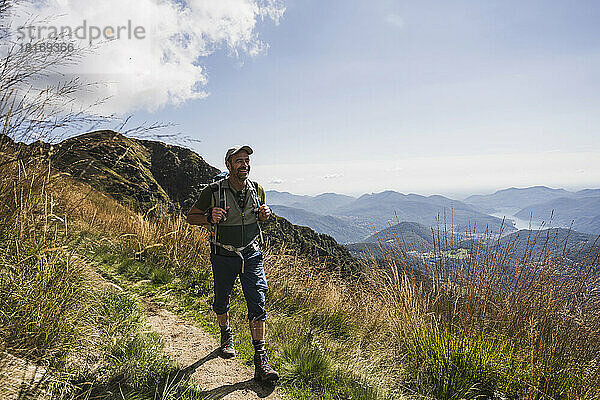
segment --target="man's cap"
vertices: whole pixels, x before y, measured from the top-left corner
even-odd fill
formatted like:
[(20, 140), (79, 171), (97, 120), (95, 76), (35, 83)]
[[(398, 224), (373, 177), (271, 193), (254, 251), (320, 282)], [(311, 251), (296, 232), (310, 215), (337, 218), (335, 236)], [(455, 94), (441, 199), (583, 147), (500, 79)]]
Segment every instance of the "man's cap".
[(230, 157), (235, 154), (242, 150), (246, 151), (249, 155), (253, 153), (253, 150), (247, 145), (239, 146), (241, 145), (235, 145), (227, 150), (225, 157), (225, 162), (229, 161)]

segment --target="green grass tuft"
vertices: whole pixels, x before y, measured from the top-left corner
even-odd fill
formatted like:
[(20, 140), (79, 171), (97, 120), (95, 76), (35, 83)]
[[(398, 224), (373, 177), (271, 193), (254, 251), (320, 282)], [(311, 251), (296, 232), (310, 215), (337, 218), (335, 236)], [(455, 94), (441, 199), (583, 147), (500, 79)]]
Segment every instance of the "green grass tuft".
[(81, 266), (68, 257), (62, 249), (49, 250), (42, 248), (36, 242), (7, 240), (0, 244), (3, 255), (0, 265), (0, 328), (0, 338), (11, 353), (36, 360), (47, 359), (63, 359), (68, 351), (85, 332), (86, 326), (85, 316), (88, 312), (91, 294)]
[(310, 322), (313, 326), (321, 329), (337, 338), (347, 338), (351, 337), (354, 330), (354, 322), (349, 314), (343, 310), (332, 308), (318, 308), (311, 313)]
[(375, 400), (387, 397), (370, 383), (350, 372), (337, 368), (319, 344), (309, 336), (287, 343), (282, 350), (281, 365), (281, 379), (292, 388), (290, 392), (302, 399), (307, 393), (311, 393), (308, 398), (316, 394), (322, 399), (346, 399)]
[(321, 349), (307, 341), (303, 340), (297, 342), (289, 343), (283, 348), (283, 352), (281, 364), (281, 375), (283, 380), (293, 385), (300, 386), (306, 386), (320, 390), (324, 388), (329, 384), (328, 379), (332, 372), (332, 365), (330, 360), (325, 355)]

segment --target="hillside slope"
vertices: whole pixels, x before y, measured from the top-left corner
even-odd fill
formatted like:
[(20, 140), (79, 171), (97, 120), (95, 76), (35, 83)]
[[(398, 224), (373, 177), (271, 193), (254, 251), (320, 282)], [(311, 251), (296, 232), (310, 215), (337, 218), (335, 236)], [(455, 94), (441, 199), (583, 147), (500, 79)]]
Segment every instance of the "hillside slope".
[(298, 225), (307, 226), (320, 233), (328, 234), (341, 243), (346, 243), (362, 241), (366, 236), (373, 232), (366, 227), (350, 222), (345, 219), (328, 215), (322, 215), (310, 212), (303, 209), (279, 205), (271, 205), (272, 209), (276, 214), (285, 218), (294, 224)]
[(304, 255), (311, 257), (318, 257), (323, 263), (331, 268), (347, 272), (354, 271), (361, 268), (361, 264), (359, 260), (355, 259), (345, 247), (338, 244), (331, 236), (318, 233), (308, 227), (295, 225), (291, 223), (284, 218), (276, 216), (263, 224), (265, 234), (271, 246), (287, 249), (287, 252)]
[(407, 222), (405, 221), (392, 226), (378, 232), (377, 233), (366, 238), (364, 242), (368, 243), (372, 243), (380, 241), (385, 242), (395, 242), (397, 238), (401, 244), (406, 245), (411, 248), (419, 249), (422, 251), (429, 251), (433, 249), (433, 237), (431, 228), (414, 222)]
[[(415, 251), (419, 253), (432, 251), (434, 248), (434, 237), (431, 228), (414, 222), (402, 222), (380, 231), (368, 237), (363, 242), (351, 243), (344, 245), (354, 257), (365, 259), (369, 259), (374, 257), (380, 259), (387, 256), (404, 257), (409, 252)], [(412, 266), (419, 264), (415, 261)], [(400, 250), (405, 251), (402, 255)]]
[(148, 212), (157, 202), (172, 210), (183, 210), (190, 206), (201, 190), (201, 185), (208, 182), (219, 170), (209, 165), (198, 155), (191, 150), (158, 142), (133, 139), (112, 131), (95, 131), (67, 139), (48, 150), (55, 168), (68, 173), (140, 212)]
[[(208, 183), (220, 171), (207, 163), (196, 153), (188, 149), (155, 141), (133, 139), (113, 131), (95, 131), (67, 139), (55, 145), (37, 142), (28, 146), (20, 143), (6, 145), (32, 154), (46, 154), (52, 161), (53, 166), (60, 171), (69, 173), (75, 178), (112, 197), (138, 212), (147, 213), (154, 210), (157, 204), (174, 213), (186, 213), (196, 199), (204, 184)], [(292, 249), (299, 254), (321, 257), (327, 265), (343, 268), (358, 267), (358, 260), (354, 259), (346, 249), (329, 236), (317, 233), (306, 227), (297, 227), (282, 218), (278, 218), (265, 225), (265, 236), (274, 244), (285, 245), (288, 250)]]

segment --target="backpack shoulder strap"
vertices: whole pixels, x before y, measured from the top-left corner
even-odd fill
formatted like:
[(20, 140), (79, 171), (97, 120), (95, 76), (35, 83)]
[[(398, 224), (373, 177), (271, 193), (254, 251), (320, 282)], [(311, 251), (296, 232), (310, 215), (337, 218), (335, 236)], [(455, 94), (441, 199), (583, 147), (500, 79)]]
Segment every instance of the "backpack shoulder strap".
[(215, 207), (216, 204), (218, 204), (219, 199), (217, 194), (219, 190), (219, 187), (218, 182), (213, 182), (209, 184), (208, 185), (212, 193), (211, 199), (211, 203), (210, 205), (211, 207)]
[(226, 209), (227, 205), (227, 200), (225, 190), (225, 179), (222, 179), (218, 181), (219, 195), (219, 207), (223, 209)]
[(262, 229), (259, 222), (258, 215), (259, 207), (262, 205), (260, 199), (258, 195), (258, 183), (256, 182), (250, 181), (250, 190), (252, 198), (253, 203), (256, 204), (254, 212), (256, 213), (257, 224), (259, 233), (260, 241), (261, 244), (265, 243), (264, 242), (263, 236)]
[(250, 181), (251, 185), (250, 186), (252, 194), (253, 200), (255, 203), (256, 201), (257, 206), (261, 206), (262, 204), (258, 195), (258, 182), (252, 181)]
[(225, 209), (226, 207), (225, 185), (223, 184), (224, 178), (215, 182), (209, 184), (212, 192), (211, 207), (219, 207)]

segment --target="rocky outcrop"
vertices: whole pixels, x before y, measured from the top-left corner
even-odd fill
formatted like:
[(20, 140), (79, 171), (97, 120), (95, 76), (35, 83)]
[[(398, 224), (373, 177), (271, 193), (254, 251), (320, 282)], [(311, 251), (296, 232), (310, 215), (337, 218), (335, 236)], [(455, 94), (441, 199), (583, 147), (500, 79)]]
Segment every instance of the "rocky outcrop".
[(171, 201), (177, 205), (182, 212), (187, 212), (191, 207), (197, 198), (204, 184), (210, 182), (212, 178), (220, 172), (218, 169), (213, 167), (208, 164), (197, 154), (191, 150), (178, 146), (170, 145), (155, 141), (140, 140), (140, 143), (150, 152), (150, 170), (152, 175), (167, 194)]
[(151, 152), (137, 140), (129, 138), (112, 131), (97, 131), (70, 138), (54, 146), (50, 158), (53, 166), (60, 171), (69, 173), (74, 177), (109, 195), (139, 212), (146, 212), (157, 204), (163, 205), (169, 209), (174, 207), (168, 195), (152, 174)]

